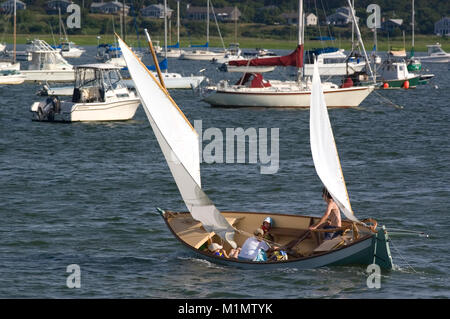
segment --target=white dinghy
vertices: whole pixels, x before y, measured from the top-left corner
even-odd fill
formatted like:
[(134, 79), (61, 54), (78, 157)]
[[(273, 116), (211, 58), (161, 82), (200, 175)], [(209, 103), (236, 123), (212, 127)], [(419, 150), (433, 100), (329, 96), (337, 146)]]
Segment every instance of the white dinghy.
[[(363, 264), (377, 264), (383, 268), (392, 269), (392, 264), (387, 233), (384, 227), (376, 229), (378, 224), (371, 219), (372, 226), (356, 219), (351, 208), (336, 149), (321, 84), (317, 64), (315, 69), (312, 87), (310, 125), (312, 154), (317, 173), (348, 220), (342, 222), (342, 227), (331, 230), (310, 231), (309, 227), (319, 221), (318, 217), (272, 213), (238, 212), (224, 212), (219, 210), (204, 192), (201, 185), (198, 136), (195, 130), (164, 87), (136, 56), (123, 41), (118, 40), (146, 114), (179, 190), (189, 212), (180, 212), (160, 211), (167, 225), (177, 239), (185, 246), (202, 257), (213, 262), (240, 267), (262, 269), (288, 267), (294, 267), (300, 269), (334, 265)], [(271, 231), (277, 243), (287, 250), (288, 260), (270, 260), (262, 262), (220, 257), (204, 249), (211, 242), (221, 242), (226, 250), (242, 245), (247, 238), (261, 223), (269, 215), (275, 222), (275, 227)], [(323, 231), (343, 231), (342, 235), (330, 240), (323, 240)]]

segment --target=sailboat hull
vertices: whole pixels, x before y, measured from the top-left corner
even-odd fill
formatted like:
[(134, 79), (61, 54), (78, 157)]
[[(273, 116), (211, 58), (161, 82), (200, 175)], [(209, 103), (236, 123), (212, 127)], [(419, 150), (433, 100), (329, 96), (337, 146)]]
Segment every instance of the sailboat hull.
[[(266, 89), (238, 88), (234, 90), (217, 90), (204, 98), (204, 101), (214, 106), (223, 107), (268, 107), (291, 108), (310, 108), (310, 101), (311, 91), (284, 92), (274, 90), (270, 88)], [(374, 87), (353, 87), (346, 89), (338, 89), (324, 90), (325, 99), (328, 108), (344, 108), (357, 107), (372, 91)]]
[(219, 53), (210, 51), (196, 50), (195, 51), (187, 52), (181, 54), (180, 59), (185, 60), (193, 60), (210, 61), (215, 58), (223, 58), (224, 54), (225, 53)]
[[(358, 225), (359, 232), (364, 233), (359, 238), (340, 246), (327, 250), (321, 249), (327, 241), (323, 241), (319, 234), (313, 233), (303, 241), (294, 247), (302, 256), (289, 257), (288, 260), (259, 262), (215, 256), (206, 249), (210, 238), (215, 242), (221, 243), (220, 239), (213, 233), (208, 233), (202, 228), (200, 223), (192, 219), (190, 213), (183, 213), (163, 212), (162, 216), (172, 233), (185, 247), (194, 252), (200, 257), (211, 262), (240, 268), (253, 269), (284, 268), (309, 269), (327, 266), (362, 265), (376, 264), (385, 269), (392, 269), (393, 265), (390, 253), (387, 233), (384, 228), (380, 228), (376, 234)], [(265, 217), (271, 216), (275, 223), (273, 230), (276, 242), (282, 245), (304, 235), (309, 225), (318, 221), (317, 217), (269, 213), (239, 212), (220, 212), (238, 231), (235, 235), (236, 241), (240, 247), (245, 240), (255, 229), (259, 227)], [(225, 243), (224, 245), (225, 250), (231, 249)]]

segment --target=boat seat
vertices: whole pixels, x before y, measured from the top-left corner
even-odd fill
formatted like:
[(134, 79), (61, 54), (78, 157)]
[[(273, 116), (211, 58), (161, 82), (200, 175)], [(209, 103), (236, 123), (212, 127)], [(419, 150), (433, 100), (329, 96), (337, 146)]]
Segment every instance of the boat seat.
[[(195, 220), (189, 215), (185, 217), (177, 217), (170, 220), (170, 224), (173, 230), (182, 240), (189, 245), (198, 249), (206, 242), (215, 235), (215, 232), (206, 232), (201, 223)], [(227, 217), (226, 219), (230, 225), (234, 225), (241, 218), (233, 218)]]
[(335, 249), (344, 239), (344, 243), (347, 243), (349, 240), (348, 236), (338, 236), (334, 238), (329, 240), (325, 240), (323, 243), (313, 250), (313, 252), (324, 252), (329, 251)]
[(295, 237), (299, 237), (306, 233), (307, 230), (295, 228), (277, 227), (273, 227), (270, 231), (271, 234), (278, 237), (281, 236)]

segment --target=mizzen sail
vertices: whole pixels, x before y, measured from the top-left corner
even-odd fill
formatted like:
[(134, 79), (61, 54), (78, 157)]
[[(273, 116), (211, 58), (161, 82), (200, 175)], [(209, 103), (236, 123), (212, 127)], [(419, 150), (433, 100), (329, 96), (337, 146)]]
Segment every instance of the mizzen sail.
[(201, 188), (199, 149), (199, 141), (197, 133), (165, 89), (160, 84), (154, 76), (134, 54), (128, 46), (118, 37), (120, 46), (129, 71), (141, 100), (143, 107), (173, 176), (184, 201), (193, 218), (201, 222), (206, 231), (215, 233), (230, 243), (232, 247), (237, 248), (233, 240), (234, 230)]
[(347, 218), (353, 221), (358, 221), (352, 210), (344, 178), (335, 141), (321, 84), (317, 61), (315, 61), (310, 102), (310, 141), (313, 160), (317, 174), (341, 210)]

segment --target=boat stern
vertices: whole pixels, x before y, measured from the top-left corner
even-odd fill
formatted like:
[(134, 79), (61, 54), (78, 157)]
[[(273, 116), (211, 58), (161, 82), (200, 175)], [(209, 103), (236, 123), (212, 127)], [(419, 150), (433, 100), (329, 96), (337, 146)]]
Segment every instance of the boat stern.
[(374, 241), (373, 245), (374, 249), (373, 258), (373, 263), (379, 265), (383, 269), (387, 269), (389, 270), (393, 268), (393, 263), (389, 243), (390, 241), (388, 233), (384, 225), (380, 228), (379, 228), (373, 240)]

